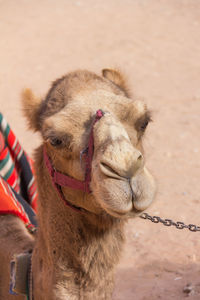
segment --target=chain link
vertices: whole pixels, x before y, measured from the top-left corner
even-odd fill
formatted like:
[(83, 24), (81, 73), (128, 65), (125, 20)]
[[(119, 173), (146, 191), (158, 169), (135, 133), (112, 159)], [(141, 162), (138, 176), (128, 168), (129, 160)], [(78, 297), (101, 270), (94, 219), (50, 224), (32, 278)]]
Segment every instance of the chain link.
[(161, 223), (165, 226), (174, 226), (178, 229), (185, 229), (185, 228), (193, 232), (195, 232), (200, 231), (200, 226), (199, 226), (192, 224), (187, 225), (182, 222), (174, 222), (173, 220), (169, 219), (163, 219), (158, 216), (150, 216), (150, 215), (146, 213), (142, 213), (144, 214), (140, 215), (140, 218), (149, 220), (154, 223)]

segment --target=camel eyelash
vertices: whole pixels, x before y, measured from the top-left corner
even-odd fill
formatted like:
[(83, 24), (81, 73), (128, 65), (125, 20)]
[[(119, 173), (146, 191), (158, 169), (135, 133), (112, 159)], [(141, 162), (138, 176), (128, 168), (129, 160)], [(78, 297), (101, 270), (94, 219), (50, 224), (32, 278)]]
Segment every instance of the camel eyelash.
[(135, 124), (135, 126), (136, 130), (140, 132), (140, 133), (144, 133), (150, 121), (151, 123), (152, 119), (151, 116), (149, 112), (146, 112), (145, 115), (138, 120), (137, 121)]

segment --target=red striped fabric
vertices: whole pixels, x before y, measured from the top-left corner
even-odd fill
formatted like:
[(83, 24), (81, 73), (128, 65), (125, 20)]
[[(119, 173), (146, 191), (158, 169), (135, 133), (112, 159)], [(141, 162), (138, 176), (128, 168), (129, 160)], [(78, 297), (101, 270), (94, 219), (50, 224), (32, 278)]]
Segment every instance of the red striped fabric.
[(23, 199), (23, 195), (27, 194), (28, 198), (24, 200), (31, 205), (31, 206), (35, 211), (37, 204), (37, 189), (34, 174), (34, 169), (32, 161), (23, 150), (19, 142), (3, 116), (0, 112), (0, 214), (7, 214), (9, 213), (20, 217), (27, 225), (31, 223), (29, 218), (22, 205), (19, 200), (21, 196)]

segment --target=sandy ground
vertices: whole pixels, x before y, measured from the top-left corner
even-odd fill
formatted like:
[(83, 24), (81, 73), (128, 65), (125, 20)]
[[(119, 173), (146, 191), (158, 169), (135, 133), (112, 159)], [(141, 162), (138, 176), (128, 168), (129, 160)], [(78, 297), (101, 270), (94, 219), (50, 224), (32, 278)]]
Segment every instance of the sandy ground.
[[(200, 0), (103, 0), (99, 1), (85, 0), (0, 0), (0, 108), (11, 125), (23, 145), (30, 154), (39, 141), (39, 137), (27, 131), (20, 109), (20, 90), (24, 87), (32, 87), (36, 93), (44, 95), (49, 87), (51, 81), (69, 71), (79, 68), (86, 68), (99, 73), (102, 67), (120, 67), (127, 76), (134, 95), (146, 102), (153, 113), (154, 122), (148, 128), (145, 140), (146, 157), (148, 164), (156, 178), (158, 187), (156, 202), (147, 212), (187, 223), (200, 224), (200, 136), (199, 132), (200, 124)], [(114, 300), (174, 299), (179, 300), (187, 298), (200, 300), (200, 233), (192, 233), (186, 230), (179, 231), (174, 228), (152, 223), (138, 218), (129, 222), (126, 228), (127, 242), (122, 260), (118, 268)], [(187, 284), (191, 284), (191, 292), (186, 293), (182, 290)]]

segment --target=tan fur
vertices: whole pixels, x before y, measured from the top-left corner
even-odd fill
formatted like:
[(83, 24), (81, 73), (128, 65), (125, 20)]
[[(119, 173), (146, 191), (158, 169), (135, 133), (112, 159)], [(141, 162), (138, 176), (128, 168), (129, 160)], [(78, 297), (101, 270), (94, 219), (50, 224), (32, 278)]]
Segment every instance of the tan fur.
[[(23, 104), (28, 121), (33, 130), (39, 130), (43, 138), (43, 142), (54, 166), (57, 170), (80, 180), (84, 179), (85, 172), (84, 161), (80, 162), (80, 152), (87, 147), (91, 125), (97, 110), (101, 109), (106, 113), (94, 127), (94, 154), (92, 164), (92, 177), (90, 186), (93, 192), (89, 194), (69, 188), (62, 188), (65, 198), (73, 204), (85, 209), (84, 213), (79, 213), (66, 206), (57, 194), (43, 160), (43, 144), (35, 151), (35, 163), (39, 194), (38, 207), (38, 215), (39, 227), (34, 247), (32, 260), (33, 266), (34, 300), (94, 300), (111, 299), (113, 287), (113, 278), (116, 265), (119, 261), (124, 241), (123, 227), (126, 220), (130, 217), (134, 217), (149, 206), (154, 199), (155, 189), (154, 179), (146, 168), (142, 146), (142, 137), (145, 125), (149, 120), (147, 116), (148, 112), (145, 105), (126, 97), (125, 83), (117, 72), (103, 70), (105, 78), (87, 71), (78, 71), (70, 73), (53, 83), (52, 87), (45, 98), (41, 103), (28, 92), (23, 95)], [(10, 255), (23, 249), (29, 239), (25, 236), (23, 245), (16, 248), (12, 230), (7, 236), (7, 241), (0, 232), (0, 241), (8, 245)], [(0, 282), (0, 293), (10, 300), (5, 285)], [(0, 250), (4, 273), (8, 274), (8, 266), (3, 264), (4, 255)], [(8, 217), (6, 216), (0, 226), (8, 226)], [(15, 226), (20, 232), (22, 225), (18, 219)], [(57, 137), (62, 143), (58, 146), (52, 145)]]
[(103, 77), (107, 78), (109, 80), (121, 88), (124, 92), (127, 97), (129, 97), (129, 90), (126, 81), (124, 77), (119, 70), (111, 69), (103, 69), (102, 72)]
[(40, 104), (41, 102), (41, 98), (35, 96), (31, 90), (27, 88), (23, 90), (21, 95), (23, 106), (23, 111), (25, 116), (27, 116), (28, 123), (30, 128), (34, 130), (34, 131), (38, 131), (40, 127), (39, 124), (38, 116)]

